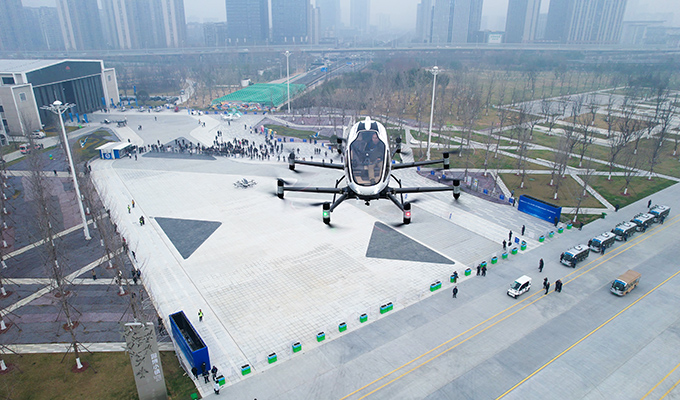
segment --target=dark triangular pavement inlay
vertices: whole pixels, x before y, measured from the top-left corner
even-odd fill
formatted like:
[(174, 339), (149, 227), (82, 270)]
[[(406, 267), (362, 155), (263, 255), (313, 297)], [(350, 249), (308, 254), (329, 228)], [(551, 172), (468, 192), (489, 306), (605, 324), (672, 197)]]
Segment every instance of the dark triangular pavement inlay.
[(396, 230), (380, 222), (376, 222), (367, 248), (366, 257), (410, 261), (434, 263), (447, 264), (455, 264), (455, 262), (434, 251), (402, 234)]
[(156, 221), (184, 259), (190, 257), (212, 234), (222, 223), (213, 221), (190, 220), (171, 218), (155, 217)]

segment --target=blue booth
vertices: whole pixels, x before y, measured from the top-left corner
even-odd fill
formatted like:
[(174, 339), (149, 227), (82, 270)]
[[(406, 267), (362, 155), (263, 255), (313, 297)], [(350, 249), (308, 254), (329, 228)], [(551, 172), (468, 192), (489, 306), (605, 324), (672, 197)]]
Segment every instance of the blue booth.
[(192, 367), (196, 367), (201, 374), (201, 365), (205, 362), (207, 371), (210, 371), (211, 366), (207, 347), (200, 336), (187, 318), (183, 311), (181, 311), (170, 315), (170, 319), (173, 336), (185, 356), (189, 361)]
[(520, 211), (552, 223), (559, 220), (562, 211), (562, 207), (554, 205), (536, 198), (526, 195), (520, 195), (518, 206), (518, 211)]

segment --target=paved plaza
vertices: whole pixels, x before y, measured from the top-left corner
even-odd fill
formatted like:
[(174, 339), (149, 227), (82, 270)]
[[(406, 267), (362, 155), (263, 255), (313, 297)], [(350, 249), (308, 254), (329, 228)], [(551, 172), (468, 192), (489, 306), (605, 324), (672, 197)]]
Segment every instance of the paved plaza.
[[(676, 293), (680, 285), (676, 278), (653, 290), (676, 271), (678, 222), (674, 217), (679, 189), (674, 186), (654, 195), (654, 201), (674, 207), (670, 219), (609, 252), (607, 256), (592, 255), (585, 265), (574, 270), (558, 264), (559, 253), (608, 229), (645, 208), (647, 198), (586, 226), (581, 233), (575, 228), (539, 244), (538, 237), (556, 229), (550, 224), (519, 212), (515, 208), (464, 193), (457, 202), (447, 192), (409, 195), (414, 200), (412, 224), (401, 225), (402, 213), (389, 201), (374, 201), (368, 207), (361, 201), (347, 200), (333, 212), (331, 227), (322, 223), (320, 202), (331, 200), (329, 195), (287, 192), (283, 201), (275, 193), (277, 177), (296, 185), (331, 186), (343, 173), (305, 166), (290, 171), (283, 159), (292, 150), (308, 160), (322, 144), (285, 141), (282, 151), (266, 160), (237, 157), (217, 157), (173, 152), (140, 154), (136, 159), (96, 160), (90, 164), (104, 206), (136, 257), (133, 264), (141, 269), (146, 293), (168, 327), (168, 314), (184, 311), (208, 346), (211, 360), (228, 379), (222, 394), (236, 398), (280, 399), (321, 398), (495, 398), (512, 388), (509, 398), (582, 398), (631, 398), (640, 398), (678, 363), (669, 350), (679, 343)], [(246, 115), (230, 124), (213, 116), (166, 112), (156, 114), (112, 113), (94, 115), (92, 126), (102, 119), (128, 119), (128, 128), (106, 128), (122, 140), (142, 146), (153, 144), (172, 145), (177, 139), (210, 146), (220, 130), (224, 141), (245, 139), (259, 146), (265, 136), (249, 131), (265, 118), (261, 115)], [(98, 334), (84, 339), (94, 350), (113, 351), (123, 347), (114, 321), (124, 313), (125, 300), (98, 300), (97, 293), (84, 289), (78, 300), (85, 324), (109, 321)], [(15, 275), (24, 299), (12, 309), (17, 311), (45, 303), (45, 284), (42, 274), (25, 269)], [(82, 287), (107, 286), (86, 279), (91, 268), (103, 262), (93, 246), (86, 246), (75, 259), (71, 278)], [(643, 274), (644, 285), (625, 298), (613, 297), (606, 288), (614, 277), (631, 266)], [(491, 265), (491, 257), (501, 258), (503, 240), (518, 236), (524, 224), (527, 249)], [(534, 288), (517, 301), (504, 294), (509, 284), (522, 274), (532, 275)], [(431, 186), (435, 183), (410, 169), (395, 172), (406, 186)], [(563, 279), (566, 291), (542, 297), (541, 279)], [(70, 242), (78, 242), (77, 220), (59, 227)], [(449, 277), (455, 270), (461, 277), (458, 299), (452, 299)], [(475, 267), (484, 260), (489, 263), (488, 277), (475, 277)], [(232, 184), (241, 178), (254, 179), (257, 185), (243, 189)], [(36, 256), (24, 249), (23, 265), (38, 264)], [(626, 384), (629, 373), (642, 378), (639, 389)], [(596, 328), (590, 340), (570, 350), (570, 346)], [(196, 382), (201, 395), (211, 396), (211, 386)], [(537, 273), (538, 258), (546, 259), (546, 271)], [(392, 302), (394, 310), (381, 315), (380, 306)], [(620, 317), (601, 328), (597, 327), (624, 309)], [(56, 348), (36, 342), (29, 350)], [(442, 289), (431, 293), (430, 284), (442, 281)], [(565, 356), (535, 371), (567, 349)], [(253, 371), (242, 376), (241, 366), (249, 364)], [(291, 351), (294, 342), (302, 343), (301, 353)], [(46, 316), (25, 317), (27, 322), (38, 322)], [(267, 362), (273, 352), (279, 358), (274, 364)], [(345, 321), (348, 330), (340, 333), (338, 325)], [(198, 322), (198, 309), (206, 314), (202, 322)], [(325, 341), (317, 342), (319, 332), (325, 332)], [(358, 322), (361, 314), (367, 314), (367, 323)], [(472, 268), (472, 276), (464, 277), (465, 268)], [(16, 248), (28, 248), (29, 239)]]

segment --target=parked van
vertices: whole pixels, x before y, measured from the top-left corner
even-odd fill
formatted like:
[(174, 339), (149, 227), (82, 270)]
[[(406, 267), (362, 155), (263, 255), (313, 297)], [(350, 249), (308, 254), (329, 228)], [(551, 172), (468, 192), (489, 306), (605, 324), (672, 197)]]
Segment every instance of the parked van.
[(650, 209), (649, 214), (655, 215), (655, 222), (659, 222), (663, 219), (667, 218), (670, 212), (670, 207), (661, 205), (655, 205)]
[(588, 246), (582, 244), (574, 247), (561, 254), (560, 258), (560, 262), (565, 265), (575, 268), (576, 264), (581, 261), (585, 260), (590, 254), (590, 250)]
[(654, 215), (646, 213), (640, 213), (633, 217), (631, 221), (637, 225), (637, 230), (643, 232), (650, 226), (654, 223), (656, 218)]
[(525, 275), (523, 275), (515, 281), (513, 283), (508, 290), (507, 293), (510, 297), (516, 298), (522, 294), (529, 291), (531, 286), (531, 278)]
[(616, 239), (616, 235), (611, 232), (606, 232), (602, 234), (595, 237), (591, 239), (588, 243), (590, 250), (597, 252), (601, 252), (604, 246), (605, 249), (611, 247), (614, 243)]
[(618, 296), (622, 296), (627, 294), (638, 285), (641, 275), (641, 274), (637, 272), (632, 270), (628, 270), (623, 274), (613, 281), (610, 291)]
[(635, 234), (637, 231), (637, 224), (630, 222), (622, 222), (615, 227), (611, 232), (616, 236), (616, 240), (624, 241)]
[(20, 149), (21, 154), (26, 154), (30, 153), (30, 146), (28, 143), (24, 143), (19, 146), (19, 151)]

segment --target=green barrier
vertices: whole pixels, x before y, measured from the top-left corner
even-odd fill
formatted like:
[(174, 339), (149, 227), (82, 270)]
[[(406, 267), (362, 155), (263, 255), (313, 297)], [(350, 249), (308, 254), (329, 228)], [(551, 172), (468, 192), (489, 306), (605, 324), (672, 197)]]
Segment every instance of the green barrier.
[(276, 353), (273, 353), (268, 356), (268, 363), (271, 364), (277, 361), (277, 357)]
[(552, 238), (553, 238), (555, 233), (556, 232), (552, 231), (550, 232), (549, 233), (549, 237)]
[(321, 332), (317, 334), (317, 342), (321, 342), (325, 340), (325, 333), (323, 332)]
[(503, 258), (501, 259), (507, 259), (508, 257), (508, 253), (506, 252), (504, 252), (501, 257)]
[(542, 243), (544, 242), (545, 238), (542, 234), (539, 238), (539, 242)]
[(380, 309), (380, 313), (383, 314), (384, 314), (388, 312), (393, 309), (393, 306), (391, 302), (381, 306)]
[(491, 262), (491, 264), (496, 264), (498, 262), (498, 258), (499, 257), (496, 256), (492, 257)]
[(521, 243), (521, 247), (520, 247), (522, 251), (526, 250), (527, 246), (527, 245), (526, 241), (522, 241)]
[(343, 332), (346, 331), (347, 327), (347, 324), (344, 322), (343, 322), (339, 324), (338, 328), (339, 332)]
[(450, 277), (450, 283), (457, 283), (455, 282), (456, 280), (456, 279), (455, 275), (452, 274)]
[(560, 234), (564, 232), (564, 228), (563, 227), (559, 227), (558, 229), (558, 233)]
[(470, 276), (471, 274), (471, 269), (469, 268), (467, 268), (464, 273), (466, 277), (467, 276)]
[(366, 315), (365, 313), (361, 315), (359, 319), (360, 321), (360, 323), (362, 323), (366, 322), (368, 318), (367, 313)]
[(293, 353), (296, 353), (300, 351), (302, 347), (300, 342), (297, 342), (292, 345)]
[(511, 253), (511, 254), (516, 255), (518, 252), (518, 250), (516, 247), (512, 248)]
[(251, 372), (251, 368), (248, 364), (241, 366), (241, 372), (244, 376), (250, 373)]
[(567, 230), (571, 230), (572, 228), (572, 223), (568, 223), (567, 226)]

